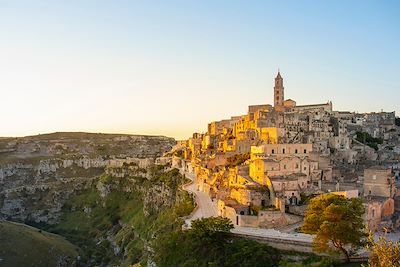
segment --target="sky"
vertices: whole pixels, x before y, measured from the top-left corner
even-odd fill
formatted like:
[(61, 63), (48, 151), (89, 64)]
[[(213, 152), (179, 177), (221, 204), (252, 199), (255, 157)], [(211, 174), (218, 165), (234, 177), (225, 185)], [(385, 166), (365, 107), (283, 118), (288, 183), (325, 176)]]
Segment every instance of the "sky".
[(274, 78), (279, 68), (284, 79), (285, 97), (293, 99), (299, 104), (324, 103), (331, 100), (335, 110), (366, 112), (385, 110), (400, 113), (399, 100), (400, 82), (400, 1), (341, 0), (315, 1), (308, 0), (290, 1), (174, 0), (164, 1), (40, 0), (36, 1), (0, 0), (0, 136), (21, 136), (60, 131), (78, 131), (162, 135), (185, 139), (195, 132), (204, 132), (209, 122), (247, 113), (247, 105), (273, 103)]

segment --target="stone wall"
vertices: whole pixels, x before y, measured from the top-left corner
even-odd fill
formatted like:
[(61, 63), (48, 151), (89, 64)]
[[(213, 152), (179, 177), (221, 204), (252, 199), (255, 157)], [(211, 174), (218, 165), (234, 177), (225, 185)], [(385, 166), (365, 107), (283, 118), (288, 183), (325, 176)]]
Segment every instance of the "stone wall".
[(234, 233), (234, 235), (249, 239), (255, 240), (259, 242), (266, 243), (271, 246), (280, 250), (292, 251), (308, 253), (314, 253), (311, 242), (297, 240), (293, 240), (285, 239), (277, 237), (272, 237), (260, 236), (250, 235), (238, 233)]
[(284, 213), (283, 213), (279, 210), (270, 210), (272, 211), (266, 210), (261, 210), (258, 215), (259, 221), (259, 227), (264, 228), (279, 228), (288, 224), (287, 220)]
[(294, 215), (304, 216), (305, 213), (307, 209), (307, 205), (303, 205), (299, 206), (290, 205), (288, 206), (289, 208), (289, 213), (296, 214)]
[(259, 227), (259, 220), (257, 216), (243, 215), (237, 215), (238, 217), (239, 226), (246, 227), (255, 227), (255, 228)]

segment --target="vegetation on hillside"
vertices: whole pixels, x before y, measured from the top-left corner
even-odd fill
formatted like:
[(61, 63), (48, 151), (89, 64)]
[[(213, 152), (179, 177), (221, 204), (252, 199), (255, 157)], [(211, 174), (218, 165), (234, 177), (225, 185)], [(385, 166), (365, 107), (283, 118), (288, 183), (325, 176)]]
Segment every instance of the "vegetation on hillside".
[(231, 168), (235, 167), (242, 164), (243, 163), (249, 159), (250, 159), (250, 153), (247, 153), (243, 154), (236, 154), (232, 156), (227, 158), (227, 166)]
[(383, 139), (379, 138), (375, 138), (370, 135), (369, 133), (365, 132), (357, 132), (356, 135), (356, 140), (376, 150), (378, 150), (378, 144), (383, 144)]
[(395, 124), (396, 126), (400, 126), (400, 117), (396, 117), (395, 120)]
[[(176, 169), (167, 171), (160, 167), (153, 167), (151, 179), (147, 179), (142, 176), (124, 178), (120, 178), (103, 175), (93, 183), (92, 187), (83, 191), (71, 199), (63, 208), (64, 214), (59, 224), (54, 226), (42, 226), (43, 228), (64, 236), (83, 250), (82, 266), (105, 266), (114, 265), (127, 266), (139, 262), (145, 263), (151, 256), (151, 242), (161, 233), (174, 231), (181, 228), (183, 222), (180, 217), (190, 214), (194, 207), (194, 200), (186, 191), (182, 191), (180, 187), (185, 181)], [(105, 197), (101, 197), (98, 187), (99, 182), (111, 191)], [(166, 199), (160, 200), (162, 204), (158, 205), (151, 197), (158, 198), (157, 193), (164, 194)], [(157, 191), (165, 189), (165, 193)]]
[[(328, 257), (319, 256), (315, 255), (304, 255), (305, 257), (300, 261), (298, 261), (298, 260), (294, 262), (286, 259), (281, 260), (279, 264), (279, 267), (343, 267), (347, 266), (342, 264), (339, 260)], [(297, 255), (295, 256), (301, 256), (301, 254)], [(359, 266), (361, 265), (356, 265)]]
[(228, 231), (234, 227), (227, 218), (217, 217), (215, 218), (205, 218), (194, 221), (190, 230), (185, 231), (181, 230), (172, 232), (164, 235), (159, 238), (155, 249), (156, 253), (155, 257), (158, 267), (181, 266), (218, 266), (222, 267), (227, 266), (232, 267), (239, 266), (243, 267), (272, 266), (270, 267), (278, 266), (281, 258), (279, 251), (265, 244), (262, 244), (255, 241), (234, 237)]

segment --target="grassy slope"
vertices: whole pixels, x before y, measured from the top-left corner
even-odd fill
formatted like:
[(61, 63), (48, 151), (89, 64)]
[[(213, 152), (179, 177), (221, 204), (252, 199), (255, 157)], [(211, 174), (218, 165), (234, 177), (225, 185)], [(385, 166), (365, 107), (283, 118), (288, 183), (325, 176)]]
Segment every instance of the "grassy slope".
[[(189, 214), (192, 210), (194, 203), (192, 198), (184, 191), (179, 190), (180, 185), (185, 182), (176, 170), (165, 173), (161, 171), (155, 174), (152, 181), (133, 177), (127, 178), (119, 178), (104, 176), (100, 178), (115, 188), (104, 198), (100, 197), (99, 193), (95, 187), (83, 191), (69, 201), (63, 208), (65, 212), (60, 223), (55, 226), (44, 226), (44, 228), (66, 237), (84, 251), (82, 262), (92, 265), (104, 266), (112, 264), (126, 266), (147, 259), (146, 243), (151, 242), (157, 233), (176, 230), (181, 227), (182, 223), (179, 217)], [(155, 212), (147, 216), (143, 212), (143, 193), (133, 190), (129, 192), (123, 189), (128, 188), (134, 189), (133, 183), (138, 183), (145, 188), (150, 188), (156, 184), (162, 184), (176, 192), (176, 199), (172, 202), (172, 206), (162, 206)], [(116, 244), (122, 249), (116, 256), (112, 244), (106, 239), (113, 235)], [(84, 212), (85, 208), (89, 208), (91, 212)], [(164, 178), (169, 181), (160, 181)]]
[(72, 266), (78, 255), (78, 248), (73, 245), (60, 236), (42, 231), (32, 227), (21, 224), (3, 221), (4, 222), (0, 222), (0, 266), (56, 266), (58, 262), (62, 261), (66, 264), (61, 266)]

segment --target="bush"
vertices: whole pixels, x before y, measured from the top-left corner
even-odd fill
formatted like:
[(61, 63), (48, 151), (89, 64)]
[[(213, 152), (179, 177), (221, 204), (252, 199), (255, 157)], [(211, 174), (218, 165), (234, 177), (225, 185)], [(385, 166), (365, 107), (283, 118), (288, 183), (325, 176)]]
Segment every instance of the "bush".
[(378, 144), (383, 144), (383, 139), (379, 138), (375, 138), (370, 135), (369, 133), (363, 132), (357, 132), (356, 135), (356, 140), (362, 143), (375, 149), (376, 150), (378, 150)]
[(395, 120), (395, 124), (396, 126), (400, 126), (400, 118), (398, 117), (396, 117)]
[(250, 159), (250, 153), (247, 153), (243, 154), (236, 154), (232, 156), (227, 158), (227, 166), (231, 168), (235, 167), (242, 164), (243, 163), (247, 160)]
[[(183, 231), (182, 230), (159, 237), (155, 243), (155, 260), (158, 267), (181, 266), (191, 266), (208, 267), (212, 266), (225, 267), (251, 267), (264, 266), (277, 267), (280, 260), (281, 256), (279, 251), (265, 244), (262, 244), (255, 241), (234, 237), (227, 233), (226, 231), (230, 226), (220, 219), (214, 218), (209, 218), (206, 220), (199, 220), (191, 230)], [(218, 229), (222, 231), (214, 231)], [(209, 238), (217, 236), (217, 238)]]

